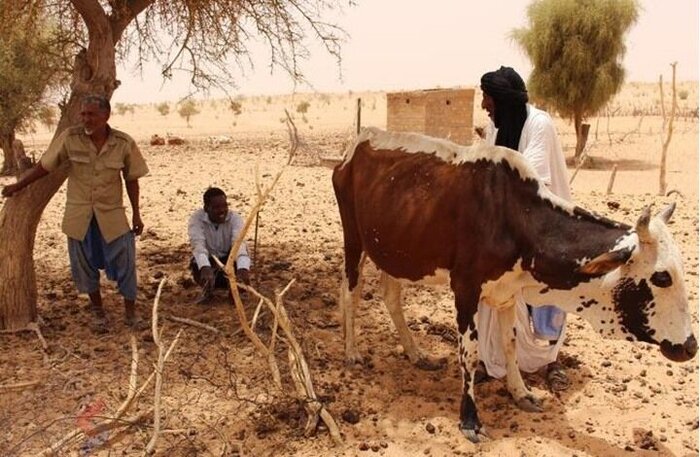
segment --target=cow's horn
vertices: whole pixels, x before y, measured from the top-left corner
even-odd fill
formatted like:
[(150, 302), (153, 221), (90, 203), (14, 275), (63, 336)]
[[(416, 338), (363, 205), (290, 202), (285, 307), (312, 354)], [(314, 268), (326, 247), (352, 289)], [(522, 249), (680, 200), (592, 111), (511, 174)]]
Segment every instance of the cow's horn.
[(676, 202), (672, 202), (659, 212), (657, 215), (664, 223), (668, 223), (674, 211), (676, 206)]
[(651, 216), (650, 206), (646, 206), (643, 210), (641, 215), (637, 222), (636, 227), (636, 231), (638, 235), (640, 242), (651, 242), (651, 235), (649, 231), (649, 224)]

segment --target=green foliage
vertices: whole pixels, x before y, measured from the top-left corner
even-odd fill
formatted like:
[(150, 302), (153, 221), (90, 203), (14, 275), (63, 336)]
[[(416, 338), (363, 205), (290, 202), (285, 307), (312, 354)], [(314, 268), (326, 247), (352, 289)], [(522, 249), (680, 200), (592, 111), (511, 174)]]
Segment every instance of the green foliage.
[(242, 112), (242, 105), (239, 101), (232, 100), (229, 106), (232, 112), (237, 116), (241, 114)]
[(49, 105), (42, 105), (38, 107), (35, 115), (35, 119), (37, 120), (48, 130), (52, 129), (57, 123), (58, 119), (57, 120), (58, 115), (57, 110), (53, 106)]
[(180, 116), (186, 119), (187, 125), (190, 128), (190, 118), (200, 112), (198, 109), (196, 104), (194, 100), (188, 99), (181, 104), (178, 110)]
[(129, 104), (119, 103), (118, 102), (115, 106), (114, 111), (119, 115), (124, 115), (127, 113), (131, 113), (133, 116), (134, 110), (134, 106)]
[(512, 31), (512, 37), (523, 49), (534, 66), (528, 84), (528, 89), (533, 99), (555, 109), (560, 115), (577, 121), (594, 114), (605, 105), (622, 86), (625, 74), (621, 62), (626, 50), (624, 42), (625, 34), (638, 19), (639, 7), (637, 0), (534, 0), (527, 9), (528, 27)]
[[(61, 57), (56, 53), (52, 43), (51, 29), (45, 22), (42, 27), (3, 27), (0, 34), (0, 133), (5, 135), (26, 127), (41, 114), (46, 115), (46, 98), (50, 92), (64, 81), (59, 69), (62, 65)], [(50, 123), (56, 123), (54, 115)]]
[(168, 103), (167, 102), (163, 102), (156, 105), (156, 110), (163, 116), (164, 116), (168, 115), (170, 111), (170, 107)]
[(296, 112), (303, 114), (307, 113), (310, 106), (310, 103), (307, 101), (303, 101), (298, 104), (296, 108)]

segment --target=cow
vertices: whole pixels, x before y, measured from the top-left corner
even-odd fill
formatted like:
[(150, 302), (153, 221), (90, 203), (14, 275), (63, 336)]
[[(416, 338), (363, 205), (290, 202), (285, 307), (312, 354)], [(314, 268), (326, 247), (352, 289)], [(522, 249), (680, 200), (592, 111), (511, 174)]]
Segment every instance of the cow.
[(682, 258), (666, 225), (675, 207), (674, 203), (652, 218), (647, 206), (634, 227), (599, 216), (552, 194), (521, 154), (506, 148), (481, 144), (468, 147), (414, 133), (387, 132), (374, 128), (365, 128), (346, 152), (343, 162), (334, 167), (332, 180), (342, 222), (345, 260), (339, 300), (347, 362), (361, 361), (354, 337), (354, 312), (361, 294), (363, 265), (367, 257), (380, 269), (385, 302), (409, 361), (422, 368), (438, 368), (441, 362), (424, 355), (413, 341), (404, 319), (400, 303), (401, 282), (448, 282), (454, 294), (463, 387), (459, 428), (468, 439), (476, 443), (488, 435), (478, 416), (474, 395), (474, 372), (478, 363), (476, 314), (479, 301), (497, 309), (507, 361), (506, 387), (520, 408), (530, 411), (542, 411), (541, 402), (523, 382), (515, 355), (515, 298), (518, 293), (532, 306), (552, 304), (586, 319), (603, 337), (658, 344), (663, 355), (672, 361), (686, 361), (696, 356), (697, 344), (692, 328), (683, 276)]
[(176, 136), (169, 134), (171, 133), (166, 133), (166, 141), (167, 145), (182, 145), (186, 143), (186, 139)]
[(164, 145), (166, 144), (166, 140), (162, 137), (157, 134), (153, 134), (150, 139), (150, 145), (153, 146), (157, 146)]

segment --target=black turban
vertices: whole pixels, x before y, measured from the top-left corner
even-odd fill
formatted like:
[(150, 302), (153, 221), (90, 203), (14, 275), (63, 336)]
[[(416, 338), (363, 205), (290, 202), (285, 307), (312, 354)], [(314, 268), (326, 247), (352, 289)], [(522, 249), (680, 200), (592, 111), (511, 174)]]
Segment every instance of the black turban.
[(498, 131), (495, 144), (517, 150), (523, 126), (527, 117), (527, 108), (528, 96), (525, 84), (519, 74), (510, 67), (502, 67), (498, 70), (484, 74), (481, 79), (481, 88), (483, 92), (493, 98), (495, 105), (495, 111), (493, 115), (493, 120)]

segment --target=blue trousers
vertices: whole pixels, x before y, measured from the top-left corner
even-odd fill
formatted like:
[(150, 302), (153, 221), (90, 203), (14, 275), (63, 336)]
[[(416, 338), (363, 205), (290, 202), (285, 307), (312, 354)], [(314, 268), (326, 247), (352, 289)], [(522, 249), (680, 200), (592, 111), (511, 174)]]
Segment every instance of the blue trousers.
[(68, 250), (72, 276), (79, 292), (88, 294), (99, 291), (100, 285), (100, 270), (104, 269), (108, 279), (117, 282), (119, 292), (128, 300), (135, 300), (137, 293), (137, 281), (135, 259), (135, 239), (132, 231), (128, 232), (109, 243), (103, 238), (94, 215), (85, 237), (82, 241), (68, 238)]

